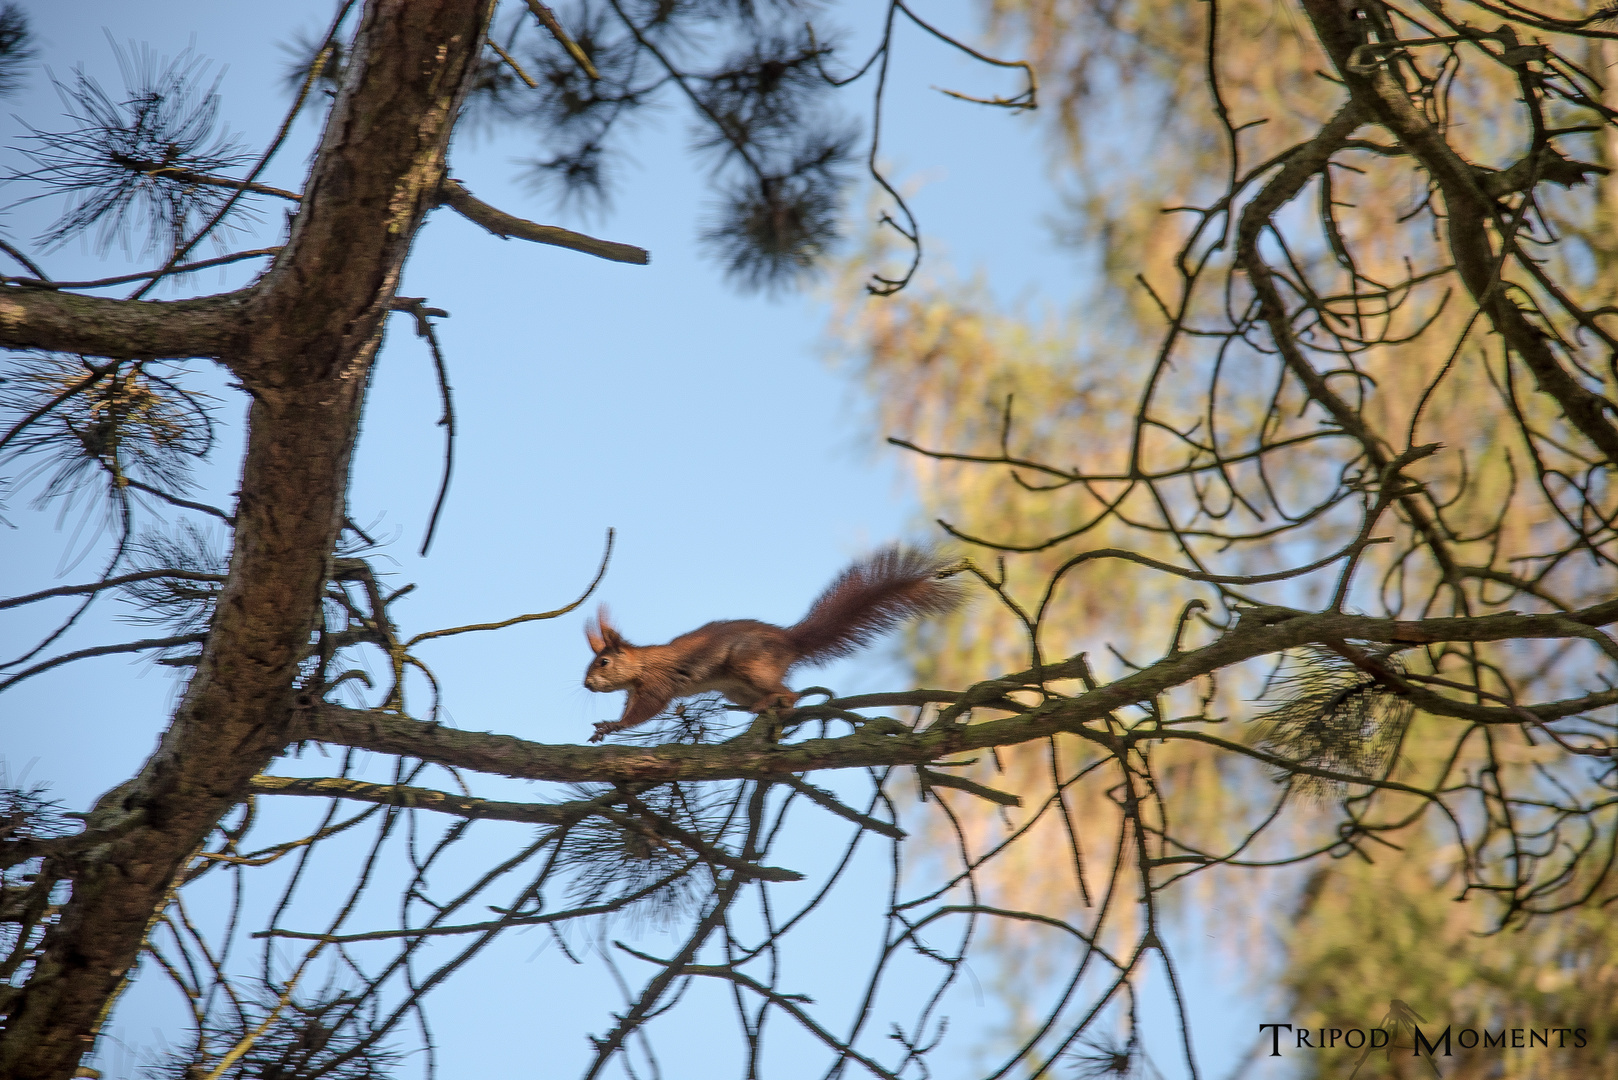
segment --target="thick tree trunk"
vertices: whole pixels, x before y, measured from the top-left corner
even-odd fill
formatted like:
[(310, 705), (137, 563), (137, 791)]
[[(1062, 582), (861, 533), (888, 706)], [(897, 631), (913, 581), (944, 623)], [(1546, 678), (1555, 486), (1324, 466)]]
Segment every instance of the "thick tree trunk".
[[(135, 778), (101, 798), (89, 827), (125, 826), (106, 845), (77, 856), (69, 902), (44, 943), (42, 959), (13, 1005), (0, 1041), (0, 1076), (9, 1080), (70, 1078), (95, 1037), (187, 861), (287, 742), (300, 662), (308, 653), (335, 538), (344, 514), (345, 490), (368, 376), (410, 241), (436, 197), (454, 118), (476, 55), (490, 0), (370, 0), (361, 18), (348, 83), (335, 104), (289, 242), (270, 271), (239, 306), (235, 354), (220, 356), (253, 396), (231, 567), (199, 666), (160, 745)], [(206, 334), (220, 335), (217, 303), (206, 310)]]

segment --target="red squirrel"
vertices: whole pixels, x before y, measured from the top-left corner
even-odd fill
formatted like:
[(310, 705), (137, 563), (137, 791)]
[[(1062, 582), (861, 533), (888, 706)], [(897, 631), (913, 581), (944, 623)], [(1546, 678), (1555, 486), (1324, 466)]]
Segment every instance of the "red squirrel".
[(788, 671), (797, 665), (850, 655), (909, 617), (946, 613), (962, 600), (962, 586), (947, 580), (953, 570), (931, 552), (894, 546), (846, 568), (814, 602), (805, 618), (789, 628), (752, 620), (712, 621), (663, 645), (637, 646), (628, 643), (610, 623), (605, 605), (584, 630), (594, 654), (584, 678), (585, 687), (595, 692), (630, 691), (623, 714), (617, 721), (596, 723), (591, 743), (609, 734), (641, 724), (663, 711), (673, 699), (715, 691), (753, 712), (795, 705), (799, 697), (782, 682)]

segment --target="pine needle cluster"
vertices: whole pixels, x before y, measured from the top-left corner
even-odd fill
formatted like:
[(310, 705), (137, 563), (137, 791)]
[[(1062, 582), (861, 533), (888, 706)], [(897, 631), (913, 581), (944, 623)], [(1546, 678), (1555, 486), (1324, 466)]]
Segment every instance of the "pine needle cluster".
[[(1386, 772), (1407, 728), (1414, 708), (1396, 689), (1330, 648), (1315, 646), (1286, 656), (1269, 681), (1262, 699), (1268, 706), (1254, 721), (1259, 725), (1258, 746), (1298, 764), (1354, 777), (1377, 778)], [(1324, 795), (1342, 787), (1342, 782), (1278, 768), (1276, 778)], [(1390, 650), (1367, 651), (1371, 663), (1395, 675), (1404, 673), (1401, 659)]]

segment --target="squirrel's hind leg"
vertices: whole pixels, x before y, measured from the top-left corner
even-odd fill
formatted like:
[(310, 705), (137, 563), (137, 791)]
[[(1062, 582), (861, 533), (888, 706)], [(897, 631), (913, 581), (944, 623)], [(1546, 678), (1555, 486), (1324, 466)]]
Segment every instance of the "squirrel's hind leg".
[(731, 668), (736, 677), (734, 686), (727, 689), (727, 695), (737, 704), (756, 714), (776, 708), (790, 708), (795, 705), (799, 695), (786, 686), (783, 680), (788, 665), (775, 656), (754, 654), (743, 658), (733, 658)]
[(757, 714), (773, 709), (790, 709), (795, 707), (800, 695), (784, 687), (779, 690), (767, 694), (752, 704), (747, 706), (751, 712)]

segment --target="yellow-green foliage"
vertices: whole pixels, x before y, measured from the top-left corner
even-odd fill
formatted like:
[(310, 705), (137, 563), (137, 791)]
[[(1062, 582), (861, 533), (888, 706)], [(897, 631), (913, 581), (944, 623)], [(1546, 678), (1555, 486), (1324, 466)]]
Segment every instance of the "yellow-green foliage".
[[(1483, 904), (1457, 902), (1460, 890), (1443, 852), (1424, 833), (1414, 832), (1405, 851), (1369, 864), (1354, 860), (1321, 868), (1306, 886), (1288, 940), (1289, 962), (1284, 981), (1299, 1005), (1287, 1016), (1295, 1025), (1311, 1028), (1370, 1028), (1382, 1022), (1397, 999), (1423, 1016), (1422, 1031), (1431, 1040), (1449, 1026), (1454, 1037), (1467, 1028), (1497, 1036), (1502, 1029), (1583, 1029), (1584, 1047), (1576, 1049), (1571, 1033), (1536, 1047), (1467, 1050), (1453, 1043), (1454, 1057), (1438, 1059), (1444, 1080), (1496, 1077), (1532, 1080), (1568, 1077), (1601, 1080), (1618, 1076), (1618, 1051), (1612, 1040), (1618, 1025), (1618, 920), (1596, 905), (1492, 935)], [(1414, 1059), (1415, 1046), (1408, 1030), (1394, 1035), (1394, 1054), (1373, 1053), (1359, 1072), (1364, 1077), (1431, 1077), (1426, 1064)], [(1363, 1052), (1339, 1048), (1288, 1055), (1307, 1075), (1329, 1078), (1348, 1077)]]
[[(992, 0), (985, 15), (1002, 51), (1020, 50), (1039, 65), (1054, 162), (1071, 210), (1064, 231), (1103, 271), (1067, 319), (1039, 323), (997, 309), (984, 287), (936, 284), (840, 313), (839, 351), (872, 392), (876, 429), (928, 449), (1122, 475), (1136, 446), (1141, 471), (1175, 467), (1184, 449), (1155, 429), (1137, 430), (1137, 411), (1180, 281), (1174, 261), (1191, 221), (1162, 208), (1215, 199), (1227, 183), (1231, 150), (1207, 89), (1208, 13), (1217, 11), (1219, 96), (1239, 134), (1246, 168), (1310, 136), (1343, 99), (1300, 9), (1282, 0), (1187, 4), (1166, 0)], [(1567, 490), (1553, 474), (1584, 475), (1564, 418), (1509, 367), (1500, 345), (1463, 300), (1438, 223), (1413, 213), (1428, 196), (1428, 178), (1406, 157), (1362, 152), (1332, 178), (1342, 236), (1363, 275), (1388, 282), (1428, 273), (1389, 305), (1336, 298), (1374, 344), (1334, 384), (1392, 451), (1430, 441), (1444, 448), (1413, 469), (1441, 511), (1456, 572), (1438, 564), (1407, 513), (1391, 510), (1377, 528), (1393, 542), (1369, 551), (1349, 605), (1408, 617), (1577, 606), (1613, 596), (1618, 580), (1587, 559), (1534, 560), (1564, 545), (1568, 521), (1547, 493)], [(1356, 857), (1320, 864), (1304, 896), (1285, 977), (1301, 1023), (1377, 1024), (1394, 997), (1455, 1026), (1585, 1026), (1593, 1047), (1576, 1058), (1516, 1056), (1468, 1059), (1449, 1075), (1618, 1076), (1610, 1044), (1616, 934), (1601, 906), (1551, 914), (1486, 937), (1499, 912), (1483, 895), (1456, 904), (1456, 856), (1433, 818), (1411, 805), (1413, 823), (1368, 864)], [(1165, 485), (1160, 507), (1135, 489), (1114, 516), (1089, 524), (1126, 485), (1100, 482), (1033, 491), (1053, 478), (1037, 470), (910, 455), (926, 516), (1009, 547), (1065, 540), (1006, 560), (1006, 592), (1032, 611), (1054, 569), (1077, 551), (1116, 546), (1184, 566), (1187, 550), (1239, 574), (1310, 562), (1343, 544), (1359, 522), (1331, 516), (1273, 542), (1221, 549), (1216, 537), (1194, 537), (1182, 548), (1155, 527), (1163, 513), (1208, 532), (1262, 527), (1238, 506), (1226, 520), (1197, 514), (1190, 488)], [(1183, 604), (1210, 591), (1130, 564), (1098, 560), (1069, 575), (1053, 596), (1038, 646), (1047, 659), (1087, 651), (1103, 680), (1124, 670), (1108, 649), (1141, 662), (1163, 654)], [(1597, 308), (1618, 294), (1618, 183), (1607, 177), (1588, 187), (1549, 190), (1538, 207), (1560, 241), (1535, 252), (1575, 301)], [(1153, 761), (1169, 816), (1211, 844), (1239, 833), (1276, 792), (1257, 770), (1220, 768), (1212, 755), (1184, 746)], [(910, 651), (920, 684), (955, 686), (1030, 663), (1029, 639), (1017, 619), (986, 597), (965, 614), (917, 632)], [(1407, 656), (1413, 671), (1468, 680), (1502, 697), (1555, 696), (1589, 673), (1587, 649), (1478, 648)], [(1064, 825), (1048, 814), (1027, 843), (985, 869), (992, 904), (1069, 914), (1083, 909)], [(1451, 144), (1480, 167), (1505, 168), (1525, 131), (1515, 82), (1485, 64), (1449, 84)], [(1403, 742), (1393, 775), (1431, 780), (1453, 750), (1460, 774), (1482, 767), (1485, 742), (1514, 781), (1530, 785), (1555, 749), (1419, 714)], [(1228, 446), (1258, 431), (1304, 435), (1320, 421), (1264, 354), (1230, 357), (1214, 408)], [(1281, 506), (1301, 507), (1332, 484), (1349, 448), (1320, 441), (1268, 459), (1266, 481)], [(1083, 764), (1083, 751), (1067, 743), (1023, 748), (977, 764), (977, 779), (1025, 793), (1028, 808), (1050, 793), (1054, 754), (1065, 776)], [(1154, 415), (1186, 431), (1206, 417), (1213, 345), (1182, 339)], [(1069, 809), (1092, 868), (1116, 855), (1118, 815), (1105, 771), (1070, 791)], [(1228, 252), (1187, 304), (1187, 326), (1211, 326), (1249, 300), (1241, 274), (1225, 289)], [(1295, 268), (1327, 281), (1337, 259), (1311, 220), (1324, 194), (1314, 186), (1297, 202)], [(1224, 738), (1253, 739), (1254, 686), (1240, 681), (1206, 691)], [(981, 849), (1023, 819), (950, 795), (963, 828)], [(1032, 933), (997, 930), (1009, 971), (1037, 977), (1041, 949)], [(1598, 72), (1618, 64), (1614, 42), (1561, 44)], [(1587, 140), (1585, 159), (1618, 167), (1618, 136), (1611, 126)], [(1300, 607), (1330, 600), (1319, 579), (1267, 594)], [(1308, 1057), (1321, 1076), (1348, 1075), (1353, 1055)], [(1618, 396), (1613, 366), (1590, 344), (1591, 374)], [(1360, 1075), (1419, 1075), (1376, 1057)], [(1614, 493), (1598, 482), (1583, 496), (1610, 515)], [(1324, 818), (1305, 811), (1287, 829), (1299, 840)], [(968, 544), (964, 550), (993, 574), (994, 556)], [(1256, 476), (1236, 468), (1232, 484), (1251, 493)], [(1268, 907), (1245, 932), (1285, 914)], [(1166, 712), (1196, 711), (1188, 698)]]

